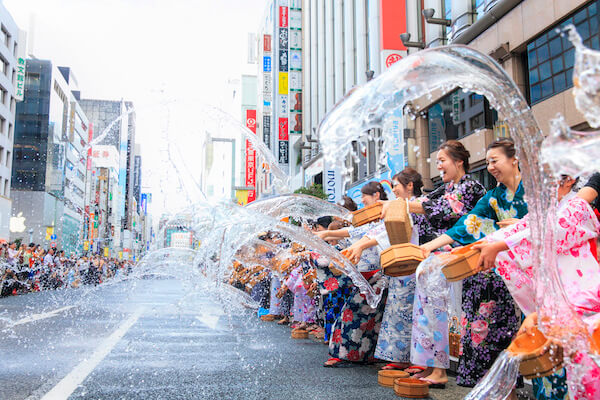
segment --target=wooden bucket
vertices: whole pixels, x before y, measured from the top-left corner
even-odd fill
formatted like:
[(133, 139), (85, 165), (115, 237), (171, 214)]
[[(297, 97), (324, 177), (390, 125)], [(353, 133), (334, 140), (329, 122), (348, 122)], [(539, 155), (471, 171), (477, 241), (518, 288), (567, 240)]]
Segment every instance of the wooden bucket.
[(407, 276), (415, 273), (419, 263), (423, 261), (422, 251), (420, 247), (410, 243), (404, 243), (391, 246), (380, 254), (380, 261), (384, 274), (392, 277), (403, 276)]
[(295, 339), (307, 339), (308, 337), (308, 331), (303, 329), (294, 329), (296, 330), (292, 330), (291, 335), (292, 338)]
[(265, 315), (263, 315), (259, 318), (263, 321), (271, 322), (275, 320), (275, 315), (269, 314)]
[(401, 198), (391, 202), (385, 217), (384, 221), (388, 236), (391, 245), (406, 243), (410, 242), (412, 234), (412, 222), (410, 218), (408, 207), (408, 202), (404, 199)]
[(449, 352), (450, 356), (458, 358), (459, 356), (460, 351), (460, 347), (461, 335), (457, 333), (449, 333)]
[(511, 353), (521, 357), (521, 361), (519, 369), (521, 375), (528, 379), (552, 375), (557, 370), (563, 367), (563, 352), (560, 346), (551, 342), (536, 327), (532, 335), (525, 333), (518, 335), (509, 346), (507, 350)]
[(460, 247), (453, 250), (449, 253), (440, 255), (445, 265), (442, 270), (448, 282), (454, 282), (459, 281), (474, 275), (479, 272), (478, 264), (480, 253), (480, 251), (472, 248), (475, 243), (473, 243), (466, 246)]
[(427, 398), (429, 394), (429, 383), (413, 378), (398, 378), (394, 380), (394, 392), (399, 396), (409, 398)]
[(411, 375), (409, 373), (399, 370), (380, 370), (378, 373), (378, 384), (385, 387), (394, 387), (394, 380), (398, 378), (407, 378)]
[(352, 212), (353, 216), (352, 225), (356, 227), (364, 225), (368, 223), (376, 221), (381, 218), (382, 204), (378, 202), (369, 206)]

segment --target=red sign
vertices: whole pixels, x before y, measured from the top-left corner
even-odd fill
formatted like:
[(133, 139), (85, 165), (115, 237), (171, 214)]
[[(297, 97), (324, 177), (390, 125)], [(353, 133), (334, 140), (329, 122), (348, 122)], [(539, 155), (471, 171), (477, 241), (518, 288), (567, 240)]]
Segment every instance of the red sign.
[(288, 118), (279, 118), (279, 132), (278, 137), (281, 142), (281, 140), (285, 141), (289, 140), (288, 129)]
[[(254, 150), (250, 141), (246, 139), (246, 178), (245, 185), (249, 187), (256, 187), (256, 151)], [(256, 133), (256, 110), (246, 110), (246, 126), (254, 133)], [(248, 204), (256, 199), (256, 191), (251, 189), (248, 193)]]
[(387, 69), (388, 68), (392, 65), (398, 61), (402, 59), (402, 56), (394, 53), (387, 56), (385, 61), (386, 65)]
[(279, 6), (279, 27), (283, 28), (287, 28), (288, 26), (288, 7), (283, 6)]
[(406, 1), (388, 0), (381, 0), (381, 8), (379, 13), (381, 21), (380, 28), (381, 26), (381, 50), (407, 50), (400, 39), (399, 35), (407, 31), (407, 24)]
[(246, 115), (246, 125), (252, 132), (256, 134), (256, 110), (247, 110)]
[(266, 35), (266, 33), (263, 37), (263, 51), (266, 53), (271, 52), (271, 35)]
[[(88, 149), (87, 156), (87, 165), (86, 167), (88, 171), (91, 170), (92, 166), (92, 150), (91, 145)], [(92, 142), (93, 138), (93, 124), (91, 123), (89, 124), (88, 137), (88, 145)]]

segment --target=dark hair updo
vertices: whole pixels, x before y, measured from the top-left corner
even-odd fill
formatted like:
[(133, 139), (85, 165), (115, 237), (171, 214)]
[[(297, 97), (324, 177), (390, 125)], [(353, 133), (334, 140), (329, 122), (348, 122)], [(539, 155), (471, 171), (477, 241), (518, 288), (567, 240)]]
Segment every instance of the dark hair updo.
[(488, 151), (495, 148), (500, 148), (503, 152), (508, 158), (512, 158), (516, 156), (516, 150), (515, 145), (513, 140), (509, 138), (500, 138), (491, 143), (487, 148)]
[(456, 140), (446, 140), (437, 150), (444, 150), (450, 157), (453, 161), (457, 162), (462, 161), (463, 163), (464, 172), (468, 172), (470, 168), (469, 161), (470, 156), (470, 152), (466, 149), (462, 143)]
[(418, 196), (422, 194), (421, 188), (423, 187), (422, 176), (414, 169), (409, 167), (394, 175), (392, 179), (397, 181), (405, 186), (412, 182), (413, 184), (413, 195)]
[(348, 196), (344, 195), (342, 199), (341, 206), (351, 211), (356, 211), (358, 207), (357, 206), (353, 199)]
[(375, 193), (379, 193), (380, 195), (380, 200), (388, 200), (387, 195), (387, 194), (384, 189), (380, 182), (375, 181), (371, 181), (365, 185), (361, 188), (361, 192), (366, 195), (374, 195)]

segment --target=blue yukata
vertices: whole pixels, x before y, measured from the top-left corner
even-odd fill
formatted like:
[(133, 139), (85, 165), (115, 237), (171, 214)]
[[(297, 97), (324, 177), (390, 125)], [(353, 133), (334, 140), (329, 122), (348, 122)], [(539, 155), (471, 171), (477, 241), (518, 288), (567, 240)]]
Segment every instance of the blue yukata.
[[(462, 351), (457, 372), (457, 384), (470, 387), (476, 385), (489, 369), (497, 357), (510, 343), (520, 325), (520, 319), (514, 302), (501, 277), (492, 271), (477, 274), (463, 280), (463, 318), (461, 322), (462, 332)], [(521, 182), (515, 193), (510, 192), (502, 183), (487, 193), (468, 214), (462, 217), (446, 234), (456, 241), (464, 245), (477, 241), (499, 229), (497, 222), (510, 218), (523, 218), (528, 211), (524, 196), (524, 189)]]

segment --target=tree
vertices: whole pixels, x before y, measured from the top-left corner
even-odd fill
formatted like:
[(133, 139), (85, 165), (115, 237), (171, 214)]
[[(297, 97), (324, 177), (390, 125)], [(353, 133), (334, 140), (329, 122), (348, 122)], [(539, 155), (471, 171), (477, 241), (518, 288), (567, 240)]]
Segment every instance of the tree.
[(312, 184), (310, 187), (306, 188), (307, 187), (302, 187), (294, 191), (294, 193), (310, 195), (322, 199), (327, 199), (327, 195), (324, 192), (321, 184)]

